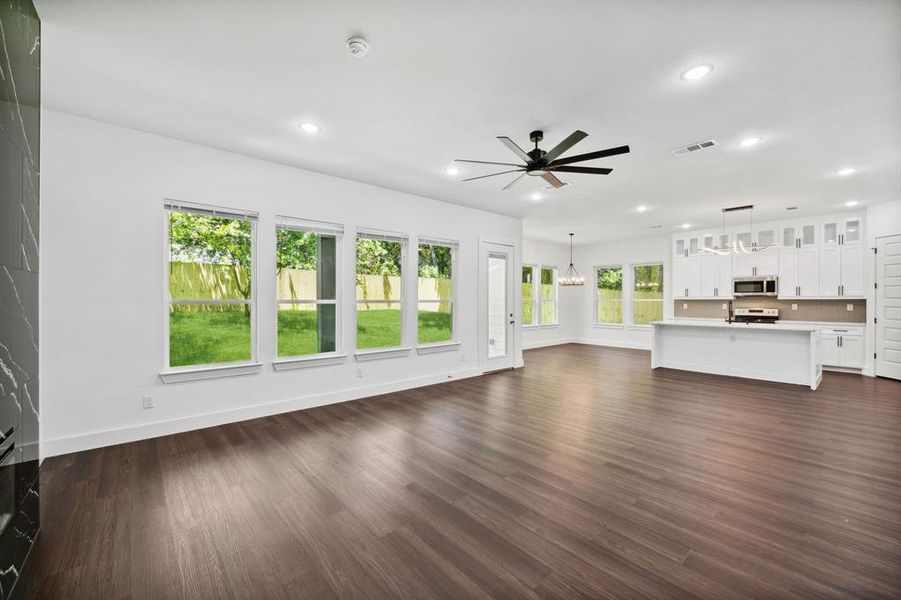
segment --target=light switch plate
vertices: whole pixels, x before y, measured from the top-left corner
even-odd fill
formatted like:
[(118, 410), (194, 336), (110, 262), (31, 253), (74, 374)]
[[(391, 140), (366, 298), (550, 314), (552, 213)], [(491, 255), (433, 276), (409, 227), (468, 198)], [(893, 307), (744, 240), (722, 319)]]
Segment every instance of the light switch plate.
[(792, 303), (791, 306), (791, 310), (795, 311), (798, 310), (798, 304), (796, 303)]
[(684, 302), (682, 306), (683, 310), (688, 309), (688, 304)]
[(853, 312), (854, 308), (854, 305), (850, 303), (846, 305), (846, 310), (850, 312)]
[(722, 309), (723, 310), (728, 310), (728, 304), (724, 303), (721, 305)]

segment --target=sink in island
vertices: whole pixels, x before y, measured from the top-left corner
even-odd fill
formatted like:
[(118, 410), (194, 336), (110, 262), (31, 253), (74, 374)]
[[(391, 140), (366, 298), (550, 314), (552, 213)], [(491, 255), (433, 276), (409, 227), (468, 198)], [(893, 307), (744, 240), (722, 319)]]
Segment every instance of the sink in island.
[(652, 368), (667, 368), (809, 386), (812, 390), (816, 390), (822, 380), (822, 366), (819, 361), (820, 333), (818, 327), (800, 324), (751, 324), (720, 321), (692, 321), (670, 320), (653, 322)]

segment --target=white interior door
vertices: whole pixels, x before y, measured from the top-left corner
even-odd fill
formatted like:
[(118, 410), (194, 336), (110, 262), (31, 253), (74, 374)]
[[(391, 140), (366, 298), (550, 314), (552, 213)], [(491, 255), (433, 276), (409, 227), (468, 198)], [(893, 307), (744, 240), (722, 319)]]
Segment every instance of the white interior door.
[(515, 268), (513, 247), (489, 242), (480, 242), (480, 365), (483, 372), (512, 368), (514, 367), (515, 322), (514, 295)]
[(879, 376), (901, 379), (901, 234), (877, 238), (876, 243), (877, 252), (876, 257), (876, 351), (875, 374)]

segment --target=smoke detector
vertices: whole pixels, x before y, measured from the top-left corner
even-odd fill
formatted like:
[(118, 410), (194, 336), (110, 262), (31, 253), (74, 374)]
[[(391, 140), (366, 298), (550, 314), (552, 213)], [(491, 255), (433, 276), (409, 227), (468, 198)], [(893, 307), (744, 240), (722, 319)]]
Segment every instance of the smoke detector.
[(672, 154), (678, 156), (694, 152), (712, 147), (718, 144), (717, 140), (709, 139), (706, 140), (678, 148), (672, 151)]
[(361, 58), (368, 54), (370, 47), (367, 41), (360, 37), (351, 37), (346, 42), (346, 46), (352, 57)]

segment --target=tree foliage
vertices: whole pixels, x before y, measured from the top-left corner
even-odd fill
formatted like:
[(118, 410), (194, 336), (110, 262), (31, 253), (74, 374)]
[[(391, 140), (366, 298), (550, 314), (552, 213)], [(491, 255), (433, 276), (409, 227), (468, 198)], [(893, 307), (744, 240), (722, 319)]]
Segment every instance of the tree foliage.
[(276, 249), (276, 266), (279, 271), (283, 269), (308, 270), (317, 270), (318, 237), (316, 233), (286, 229), (277, 229), (276, 234), (277, 238)]
[(604, 269), (598, 269), (598, 278), (597, 285), (598, 289), (622, 290), (622, 268), (606, 268)]
[(356, 241), (356, 275), (400, 275), (402, 258), (402, 244), (398, 242), (360, 238)]
[(418, 256), (418, 276), (425, 278), (451, 279), (452, 267), (452, 251), (450, 247), (440, 245), (424, 244), (420, 244)]
[(637, 291), (649, 291), (662, 293), (663, 289), (663, 266), (658, 264), (656, 265), (638, 265), (634, 267), (634, 289)]

